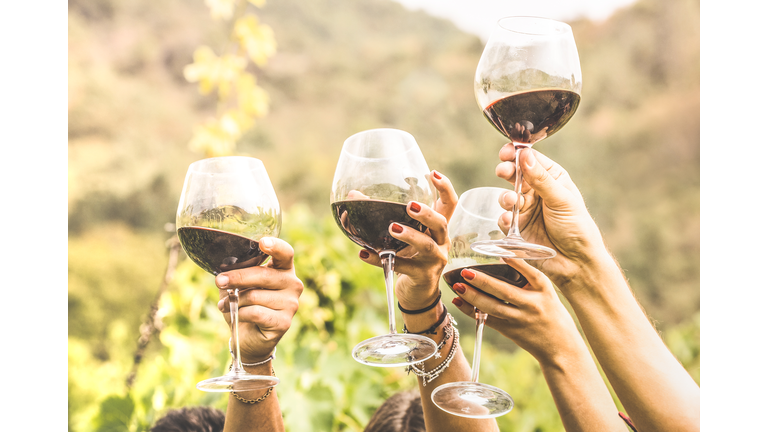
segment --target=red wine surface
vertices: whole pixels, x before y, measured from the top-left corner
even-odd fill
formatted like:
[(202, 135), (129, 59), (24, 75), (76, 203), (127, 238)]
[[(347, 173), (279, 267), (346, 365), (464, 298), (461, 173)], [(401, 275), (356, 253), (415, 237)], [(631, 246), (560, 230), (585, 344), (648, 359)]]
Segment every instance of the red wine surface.
[(580, 95), (574, 92), (560, 89), (542, 89), (544, 90), (527, 91), (511, 95), (491, 103), (484, 111), (486, 118), (504, 135), (514, 143), (527, 145), (531, 145), (540, 140), (552, 135), (562, 128), (574, 114), (580, 102)]
[(339, 201), (332, 204), (332, 211), (337, 224), (350, 240), (361, 246), (379, 253), (386, 250), (397, 251), (404, 249), (409, 244), (397, 240), (389, 234), (388, 230), (391, 223), (395, 222), (399, 224), (413, 228), (422, 232), (426, 231), (426, 227), (408, 215), (405, 204), (385, 201), (364, 200), (351, 200)]
[[(443, 274), (443, 278), (450, 287), (459, 282), (472, 285), (467, 281), (461, 276), (461, 271), (466, 268), (478, 271), (487, 274), (492, 277), (516, 286), (521, 287), (525, 286), (528, 282), (518, 271), (506, 264), (499, 263), (497, 264), (483, 264), (457, 268), (449, 271)], [(497, 297), (484, 292), (486, 295), (498, 299)], [(472, 286), (482, 292), (483, 291), (473, 285)]]
[(196, 264), (209, 273), (216, 275), (222, 272), (243, 268), (261, 265), (269, 256), (260, 250), (258, 242), (242, 236), (214, 229), (198, 227), (183, 227), (176, 230), (181, 244), (187, 254)]

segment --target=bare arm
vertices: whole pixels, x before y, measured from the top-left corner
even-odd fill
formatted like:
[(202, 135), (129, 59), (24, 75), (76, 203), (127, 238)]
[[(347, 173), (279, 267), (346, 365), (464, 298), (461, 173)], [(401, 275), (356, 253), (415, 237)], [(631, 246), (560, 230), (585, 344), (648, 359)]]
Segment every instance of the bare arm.
[[(600, 232), (589, 214), (578, 190), (562, 167), (534, 150), (523, 150), (520, 165), (524, 180), (522, 188), (524, 202), (520, 222), (524, 226), (523, 235), (527, 240), (555, 248), (559, 256), (536, 264), (561, 290), (571, 304), (594, 352), (616, 393), (638, 429), (644, 432), (659, 431), (699, 431), (700, 391), (696, 383), (664, 344), (637, 302), (620, 269), (604, 245)], [(514, 178), (514, 150), (508, 144), (500, 151), (500, 158), (505, 161), (497, 167), (497, 175), (510, 181)], [(500, 201), (507, 210), (516, 198), (512, 192)]]
[[(447, 224), (457, 204), (457, 196), (449, 180), (434, 171), (431, 180), (440, 194), (434, 209), (423, 206), (408, 206), (408, 214), (429, 228), (425, 234), (408, 227), (396, 228), (390, 227), (390, 234), (397, 239), (409, 244), (409, 248), (400, 252), (395, 262), (395, 271), (399, 273), (396, 286), (397, 298), (402, 307), (408, 310), (420, 310), (432, 304), (438, 294), (441, 273), (447, 262), (447, 256), (450, 245), (447, 232)], [(418, 379), (421, 398), (427, 430), (439, 432), (464, 431), (498, 431), (495, 419), (470, 419), (458, 417), (442, 411), (432, 403), (431, 394), (434, 389), (444, 383), (469, 380), (471, 373), (470, 367), (461, 350), (460, 345), (456, 344), (456, 351), (450, 365), (434, 380), (425, 385), (422, 378)], [(426, 330), (438, 321), (444, 306), (441, 302), (435, 308), (417, 315), (403, 314), (404, 322), (409, 331), (417, 333)], [(424, 369), (429, 371), (440, 365), (449, 353), (454, 341), (454, 336), (446, 341), (445, 345), (439, 352), (441, 358), (433, 358), (424, 362)], [(377, 255), (362, 250), (359, 257), (371, 265), (382, 266)], [(437, 335), (425, 335), (440, 343), (445, 335), (445, 326), (438, 330)]]
[[(217, 275), (216, 282), (220, 289), (220, 300), (218, 306), (229, 324), (229, 303), (226, 299), (226, 288), (236, 288), (240, 289), (239, 308), (239, 328), (241, 356), (243, 364), (263, 364), (252, 366), (244, 366), (247, 372), (268, 376), (273, 374), (273, 363), (270, 359), (278, 342), (289, 328), (293, 317), (298, 308), (298, 299), (303, 290), (303, 283), (296, 277), (293, 265), (293, 248), (287, 243), (278, 239), (269, 238), (259, 241), (259, 247), (272, 258), (267, 265), (235, 270)], [(230, 393), (225, 419), (224, 431), (250, 431), (269, 432), (284, 431), (283, 419), (275, 388)]]
[[(539, 362), (565, 428), (568, 432), (583, 431), (625, 431), (626, 427), (621, 419), (611, 396), (571, 316), (560, 301), (554, 288), (544, 274), (520, 260), (508, 259), (507, 263), (520, 272), (529, 283), (521, 288), (494, 278), (479, 271), (463, 270), (461, 275), (467, 283), (456, 283), (453, 288), (460, 298), (453, 302), (466, 315), (473, 316), (475, 307), (488, 313), (487, 325), (498, 331), (534, 356)], [(501, 300), (495, 299), (483, 293), (491, 294)]]
[[(238, 392), (237, 396), (254, 403), (239, 401), (234, 394), (230, 393), (225, 418), (224, 432), (243, 432), (247, 431), (260, 432), (280, 432), (284, 431), (283, 419), (275, 387), (271, 389), (257, 390), (245, 392)], [(250, 373), (261, 375), (271, 375), (272, 363), (271, 361), (264, 365), (244, 368)]]

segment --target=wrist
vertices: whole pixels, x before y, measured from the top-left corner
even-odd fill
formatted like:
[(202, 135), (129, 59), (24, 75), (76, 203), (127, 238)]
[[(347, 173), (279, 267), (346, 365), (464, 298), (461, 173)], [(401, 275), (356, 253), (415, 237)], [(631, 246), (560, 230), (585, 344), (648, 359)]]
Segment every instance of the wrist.
[(570, 301), (572, 296), (592, 292), (600, 288), (606, 284), (606, 281), (618, 279), (624, 280), (623, 275), (617, 263), (611, 254), (604, 248), (594, 248), (594, 250), (587, 252), (576, 258), (569, 259), (573, 264), (571, 271), (566, 274), (559, 274), (550, 276), (552, 280), (556, 285)]
[(560, 373), (566, 373), (572, 370), (579, 370), (579, 366), (586, 361), (592, 362), (591, 355), (587, 347), (578, 331), (576, 337), (564, 340), (562, 344), (557, 344), (557, 349), (552, 352), (546, 353), (534, 356), (541, 366), (542, 370), (548, 370)]
[(433, 304), (440, 295), (440, 291), (438, 285), (434, 283), (434, 286), (427, 290), (421, 290), (414, 292), (416, 290), (397, 290), (397, 299), (401, 309), (405, 309), (411, 311), (415, 311), (423, 309)]
[(439, 301), (436, 306), (422, 313), (416, 314), (402, 314), (405, 332), (406, 328), (408, 333), (420, 334), (437, 340), (437, 335), (434, 329), (444, 323), (447, 316), (447, 309), (443, 303)]
[(241, 364), (245, 367), (250, 367), (259, 366), (265, 364), (269, 362), (275, 358), (275, 350), (273, 349), (268, 355), (264, 356), (241, 356)]

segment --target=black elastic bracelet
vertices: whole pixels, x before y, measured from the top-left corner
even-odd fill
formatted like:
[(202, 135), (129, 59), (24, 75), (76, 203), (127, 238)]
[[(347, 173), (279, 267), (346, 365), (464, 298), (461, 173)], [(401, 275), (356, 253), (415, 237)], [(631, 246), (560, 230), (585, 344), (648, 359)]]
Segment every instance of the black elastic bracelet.
[(426, 312), (432, 309), (440, 302), (441, 296), (441, 291), (438, 291), (438, 296), (434, 301), (433, 303), (426, 307), (422, 309), (416, 310), (408, 310), (403, 308), (398, 301), (398, 307), (400, 311), (406, 314), (413, 314), (411, 315), (420, 314)]
[(425, 334), (430, 334), (437, 335), (437, 330), (443, 323), (448, 313), (447, 308), (443, 305), (443, 311), (440, 316), (436, 323), (426, 330), (422, 332), (418, 332), (414, 333), (410, 332), (404, 324), (403, 329), (404, 333), (409, 333), (422, 335)]

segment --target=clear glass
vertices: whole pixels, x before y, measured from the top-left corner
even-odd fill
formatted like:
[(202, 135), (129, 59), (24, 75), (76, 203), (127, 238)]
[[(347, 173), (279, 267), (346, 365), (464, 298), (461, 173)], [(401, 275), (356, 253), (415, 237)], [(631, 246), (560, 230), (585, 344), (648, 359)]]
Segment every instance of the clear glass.
[[(206, 159), (195, 162), (189, 166), (178, 207), (176, 220), (177, 234), (186, 253), (196, 264), (213, 275), (230, 270), (260, 265), (269, 257), (259, 250), (258, 241), (263, 237), (278, 237), (281, 226), (281, 215), (279, 203), (263, 163), (255, 158), (233, 156)], [(234, 341), (232, 367), (227, 374), (199, 382), (196, 387), (201, 390), (213, 392), (245, 391), (273, 387), (279, 383), (279, 379), (272, 376), (253, 375), (244, 370), (240, 358), (240, 346), (238, 334), (238, 313), (239, 293), (237, 289), (231, 289), (227, 291), (230, 306), (231, 334)]]
[[(461, 269), (472, 268), (519, 286), (524, 286), (527, 281), (515, 270), (502, 261), (500, 257), (479, 253), (471, 247), (475, 242), (499, 240), (505, 236), (498, 226), (498, 219), (505, 211), (499, 204), (499, 197), (508, 190), (500, 188), (483, 187), (469, 190), (460, 196), (456, 210), (448, 226), (448, 231), (451, 241), (451, 248), (449, 252), (449, 261), (443, 272), (443, 278), (450, 287), (457, 282), (469, 283), (460, 276)], [(479, 370), (483, 332), (487, 314), (475, 308), (476, 335), (472, 366), (471, 381), (447, 383), (438, 387), (432, 392), (431, 399), (440, 409), (458, 416), (472, 418), (491, 418), (507, 414), (515, 405), (509, 394), (499, 388), (479, 382)]]
[(389, 319), (389, 334), (373, 337), (356, 345), (352, 353), (355, 360), (366, 365), (385, 367), (395, 367), (411, 365), (426, 360), (437, 353), (437, 344), (426, 336), (411, 334), (398, 334), (396, 329), (394, 297), (394, 266), (396, 254), (408, 246), (390, 236), (389, 227), (393, 222), (424, 231), (425, 227), (407, 215), (406, 204), (413, 200), (429, 207), (434, 203), (436, 192), (429, 178), (431, 172), (413, 136), (404, 131), (384, 128), (364, 131), (351, 136), (344, 142), (335, 172), (330, 199), (332, 212), (339, 228), (355, 243), (379, 255), (383, 267)]
[[(550, 19), (534, 17), (507, 17), (499, 20), (484, 49), (475, 74), (474, 91), (477, 102), (487, 119), (516, 147), (515, 193), (520, 194), (522, 180), (518, 162), (521, 150), (555, 133), (569, 121), (580, 103), (582, 82), (579, 58), (573, 34), (569, 25)], [(474, 243), (473, 249), (489, 255), (526, 259), (547, 259), (555, 256), (556, 252), (551, 248), (526, 242), (521, 236), (518, 223), (519, 203), (514, 206), (512, 223), (506, 238)]]

